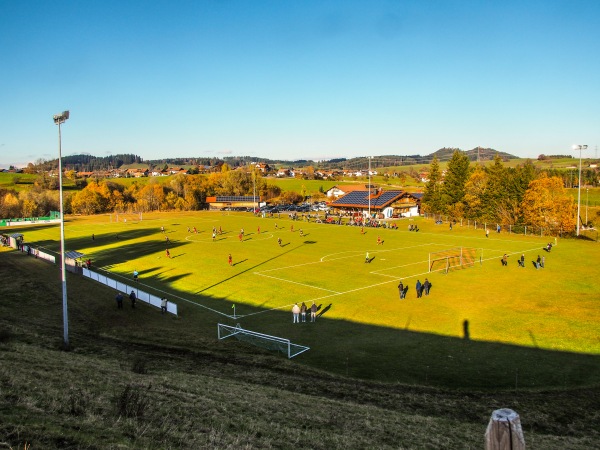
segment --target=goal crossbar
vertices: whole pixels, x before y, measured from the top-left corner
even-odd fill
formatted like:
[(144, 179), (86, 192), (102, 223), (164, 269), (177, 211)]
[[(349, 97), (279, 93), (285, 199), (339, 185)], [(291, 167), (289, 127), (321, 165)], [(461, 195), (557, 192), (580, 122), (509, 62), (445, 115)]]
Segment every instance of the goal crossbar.
[(271, 350), (276, 350), (285, 354), (290, 359), (310, 349), (309, 347), (293, 343), (288, 339), (243, 329), (239, 323), (235, 327), (219, 323), (218, 326), (218, 339), (222, 340), (230, 337), (234, 337), (241, 341), (247, 342), (253, 345)]
[(429, 272), (438, 271), (442, 271), (445, 273), (452, 269), (458, 269), (468, 267), (472, 267), (477, 261), (482, 262), (482, 257), (483, 249), (479, 248), (461, 247), (457, 247), (441, 251), (433, 252), (429, 252), (428, 269)]

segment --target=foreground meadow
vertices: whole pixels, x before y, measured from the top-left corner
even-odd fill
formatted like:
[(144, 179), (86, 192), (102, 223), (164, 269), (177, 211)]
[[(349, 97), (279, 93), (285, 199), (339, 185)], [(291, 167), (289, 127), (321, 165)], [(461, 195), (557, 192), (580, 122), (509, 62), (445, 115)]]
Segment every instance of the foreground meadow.
[[(508, 407), (519, 412), (528, 448), (548, 450), (586, 450), (598, 448), (600, 410), (598, 385), (589, 387), (453, 389), (356, 379), (311, 368), (303, 359), (318, 350), (317, 346), (293, 360), (230, 340), (216, 341), (213, 316), (200, 307), (189, 308), (178, 318), (163, 314), (144, 304), (117, 310), (111, 289), (79, 276), (68, 276), (70, 352), (62, 349), (63, 332), (61, 286), (58, 268), (20, 252), (0, 249), (0, 368), (0, 441), (5, 448), (54, 449), (311, 449), (433, 449), (454, 450), (481, 449), (486, 426), (493, 410)], [(347, 338), (380, 330), (377, 326), (369, 330), (349, 322), (331, 329), (338, 322), (323, 318), (313, 332), (321, 335), (325, 349), (337, 343), (323, 340), (334, 331)], [(425, 334), (420, 334), (421, 353), (431, 353), (435, 343), (445, 343)], [(409, 350), (405, 364), (417, 363)], [(405, 334), (400, 337), (417, 345), (412, 336)]]
[[(69, 218), (65, 226), (67, 250), (78, 250), (93, 260), (93, 267), (123, 281), (130, 280), (134, 269), (140, 273), (140, 286), (179, 304), (179, 321), (196, 320), (198, 337), (216, 339), (216, 323), (237, 324), (254, 331), (284, 337), (312, 349), (293, 360), (297, 363), (357, 378), (451, 387), (565, 387), (597, 384), (600, 379), (600, 316), (596, 283), (600, 269), (595, 263), (600, 255), (598, 243), (491, 232), (488, 238), (482, 229), (442, 225), (419, 219), (397, 221), (399, 230), (367, 229), (361, 234), (360, 228), (289, 220), (288, 216), (261, 218), (245, 213), (198, 212), (194, 213), (161, 213), (138, 215), (102, 216)], [(473, 267), (444, 273), (429, 273), (429, 253), (462, 247), (478, 256)], [(22, 228), (28, 243), (58, 252), (59, 227)], [(296, 302), (311, 305), (313, 301), (320, 307), (317, 323), (292, 324), (291, 306)], [(427, 278), (433, 285), (430, 295), (416, 299), (415, 282)], [(400, 301), (397, 286), (401, 279), (409, 288), (406, 299)], [(537, 270), (533, 263), (538, 255), (545, 257), (545, 268)], [(408, 232), (408, 224), (418, 224), (420, 232)], [(518, 267), (517, 258), (525, 254), (525, 267)], [(551, 252), (542, 250), (548, 242), (556, 243)], [(502, 266), (499, 259), (506, 253), (509, 266)], [(113, 306), (113, 295), (107, 295), (107, 308)], [(223, 232), (212, 237), (212, 227)], [(367, 251), (372, 262), (364, 263)], [(227, 264), (231, 253), (233, 265)]]

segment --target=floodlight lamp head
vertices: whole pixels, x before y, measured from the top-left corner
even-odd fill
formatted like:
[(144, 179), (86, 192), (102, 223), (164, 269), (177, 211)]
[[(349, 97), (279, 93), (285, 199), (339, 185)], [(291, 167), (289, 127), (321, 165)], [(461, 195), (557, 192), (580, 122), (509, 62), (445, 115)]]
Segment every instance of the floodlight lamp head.
[(69, 111), (64, 111), (60, 114), (54, 115), (53, 118), (56, 125), (63, 123), (68, 119), (69, 119)]
[(573, 145), (572, 148), (574, 150), (583, 150), (588, 148), (588, 145), (579, 145), (575, 144), (577, 145)]

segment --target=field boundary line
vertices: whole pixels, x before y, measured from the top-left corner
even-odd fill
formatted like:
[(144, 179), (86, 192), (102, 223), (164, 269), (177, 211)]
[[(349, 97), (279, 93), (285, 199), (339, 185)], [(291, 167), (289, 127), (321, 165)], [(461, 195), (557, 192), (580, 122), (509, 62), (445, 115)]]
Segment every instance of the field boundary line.
[[(374, 253), (388, 252), (415, 248), (433, 245), (440, 245), (433, 243), (428, 243), (410, 246), (391, 248), (392, 249), (372, 250), (368, 251)], [(334, 255), (349, 253), (351, 252), (355, 254), (357, 253), (359, 254), (363, 253), (368, 250), (348, 250), (348, 251), (332, 253), (321, 257), (320, 262), (336, 261), (340, 259), (345, 259), (351, 256), (336, 258), (326, 260), (324, 259)]]
[(258, 272), (254, 272), (255, 275), (257, 275), (270, 278), (284, 282), (295, 284), (308, 287), (314, 289), (322, 290), (330, 292), (337, 294), (340, 294), (340, 292), (328, 289), (310, 285), (303, 283), (292, 281), (286, 279), (263, 274), (263, 273)]

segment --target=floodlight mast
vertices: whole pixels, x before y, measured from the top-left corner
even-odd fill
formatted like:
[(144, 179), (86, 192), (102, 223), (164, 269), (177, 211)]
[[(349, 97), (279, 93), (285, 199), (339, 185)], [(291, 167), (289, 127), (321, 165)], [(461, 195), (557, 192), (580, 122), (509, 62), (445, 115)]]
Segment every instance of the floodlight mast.
[(578, 193), (578, 197), (577, 222), (576, 234), (579, 238), (580, 232), (580, 218), (581, 196), (581, 190), (582, 158), (582, 150), (588, 149), (588, 145), (583, 145), (577, 144), (572, 146), (573, 150), (577, 150), (578, 148), (580, 154), (579, 169)]
[(61, 144), (61, 126), (69, 117), (69, 111), (63, 111), (65, 112), (53, 116), (54, 122), (58, 127), (58, 144), (59, 156), (58, 161), (59, 179), (60, 225), (61, 257), (61, 273), (63, 309), (63, 323), (64, 327), (63, 346), (65, 350), (69, 350), (68, 321), (67, 292), (65, 259), (64, 226), (63, 188), (62, 179), (62, 167)]
[(368, 208), (369, 222), (370, 224), (371, 218), (371, 161), (373, 157), (371, 156), (367, 156), (369, 164), (368, 169), (368, 184), (369, 182), (368, 191)]

